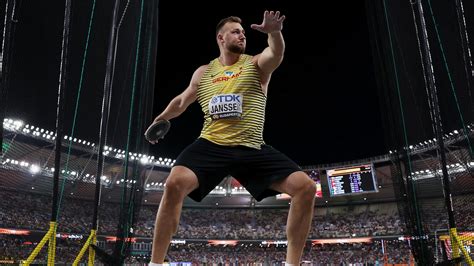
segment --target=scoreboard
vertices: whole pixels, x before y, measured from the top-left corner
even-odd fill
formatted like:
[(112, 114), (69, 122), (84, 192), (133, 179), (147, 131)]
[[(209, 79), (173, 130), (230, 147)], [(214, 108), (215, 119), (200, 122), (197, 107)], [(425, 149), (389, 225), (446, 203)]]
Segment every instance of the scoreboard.
[(344, 168), (335, 169), (327, 170), (327, 176), (330, 196), (338, 196), (363, 193), (378, 192), (378, 188), (377, 188), (373, 165), (361, 165)]

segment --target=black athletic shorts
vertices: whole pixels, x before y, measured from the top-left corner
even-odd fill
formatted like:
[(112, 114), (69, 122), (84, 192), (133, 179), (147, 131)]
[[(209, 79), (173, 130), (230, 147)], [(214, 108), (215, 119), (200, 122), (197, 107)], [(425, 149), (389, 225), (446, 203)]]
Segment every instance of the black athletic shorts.
[(268, 188), (274, 182), (285, 178), (294, 172), (301, 171), (300, 167), (285, 155), (269, 145), (262, 145), (260, 150), (244, 146), (225, 146), (216, 144), (203, 138), (199, 138), (182, 151), (176, 160), (174, 166), (185, 166), (195, 173), (199, 182), (199, 187), (188, 195), (191, 198), (196, 201), (200, 201), (216, 187), (223, 179), (229, 175), (238, 180), (257, 201), (280, 193)]

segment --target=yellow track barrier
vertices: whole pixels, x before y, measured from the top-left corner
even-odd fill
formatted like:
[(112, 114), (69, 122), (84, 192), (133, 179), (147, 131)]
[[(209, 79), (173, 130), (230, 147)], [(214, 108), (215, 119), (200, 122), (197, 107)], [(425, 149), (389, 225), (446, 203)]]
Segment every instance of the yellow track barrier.
[(73, 263), (73, 266), (77, 266), (85, 253), (86, 253), (87, 249), (89, 251), (88, 262), (88, 266), (92, 266), (94, 265), (95, 255), (95, 251), (90, 245), (92, 244), (96, 244), (96, 238), (97, 240), (96, 234), (96, 230), (91, 230), (91, 232), (88, 238), (75, 259)]
[(56, 222), (50, 222), (50, 226), (49, 229), (43, 238), (40, 242), (32, 252), (25, 262), (21, 265), (29, 266), (35, 259), (45, 244), (49, 241), (48, 260), (48, 266), (54, 266), (55, 249), (56, 239)]
[(457, 233), (457, 229), (455, 228), (451, 228), (450, 231), (451, 244), (452, 248), (453, 258), (459, 258), (460, 256), (459, 250), (461, 250), (461, 251), (464, 256), (466, 261), (470, 266), (474, 266), (474, 264), (458, 235)]

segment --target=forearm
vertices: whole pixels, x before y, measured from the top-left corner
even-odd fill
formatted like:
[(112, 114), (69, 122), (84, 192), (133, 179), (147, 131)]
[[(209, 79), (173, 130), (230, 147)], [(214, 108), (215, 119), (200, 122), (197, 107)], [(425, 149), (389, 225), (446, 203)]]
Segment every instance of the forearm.
[(285, 44), (283, 36), (281, 32), (282, 31), (274, 31), (276, 32), (268, 33), (268, 43), (270, 50), (274, 56), (282, 57), (284, 53), (285, 48)]
[(187, 106), (185, 106), (184, 102), (180, 96), (177, 96), (171, 101), (163, 112), (155, 118), (155, 121), (162, 120), (169, 120), (176, 117), (180, 115), (185, 111)]

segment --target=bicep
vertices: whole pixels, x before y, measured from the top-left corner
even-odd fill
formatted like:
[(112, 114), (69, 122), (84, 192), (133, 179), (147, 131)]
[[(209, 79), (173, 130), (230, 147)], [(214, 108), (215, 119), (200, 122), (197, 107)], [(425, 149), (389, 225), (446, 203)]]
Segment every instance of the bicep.
[(262, 53), (256, 56), (256, 62), (257, 66), (260, 70), (261, 71), (266, 74), (271, 74), (281, 63), (283, 59), (283, 55), (277, 55), (273, 53), (271, 49), (267, 46)]
[(197, 99), (197, 92), (199, 84), (199, 83), (204, 72), (207, 68), (207, 64), (206, 66), (202, 66), (195, 71), (188, 86), (183, 92), (180, 96), (182, 101), (182, 104), (186, 107), (187, 107)]
[(184, 105), (182, 106), (187, 107), (197, 99), (197, 86), (193, 86), (193, 84), (189, 84), (189, 85), (179, 96), (181, 99), (181, 105)]

